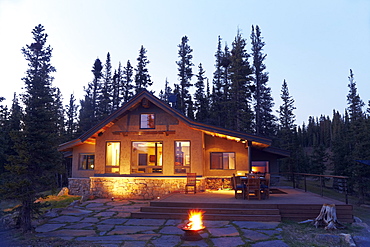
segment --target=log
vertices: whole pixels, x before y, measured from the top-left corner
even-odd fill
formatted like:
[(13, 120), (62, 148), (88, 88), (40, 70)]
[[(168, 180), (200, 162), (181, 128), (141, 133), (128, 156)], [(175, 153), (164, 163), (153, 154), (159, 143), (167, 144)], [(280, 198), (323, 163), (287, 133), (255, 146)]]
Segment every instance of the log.
[(321, 226), (325, 226), (325, 229), (328, 230), (333, 229), (344, 228), (344, 225), (337, 221), (336, 209), (335, 204), (323, 204), (320, 213), (316, 218), (314, 221), (314, 224), (316, 228), (320, 227)]

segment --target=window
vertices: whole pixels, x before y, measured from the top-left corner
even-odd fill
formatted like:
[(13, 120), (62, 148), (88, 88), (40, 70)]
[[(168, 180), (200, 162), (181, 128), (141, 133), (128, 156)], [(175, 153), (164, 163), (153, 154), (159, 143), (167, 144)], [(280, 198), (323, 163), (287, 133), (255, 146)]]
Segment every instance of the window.
[(186, 173), (190, 172), (190, 141), (175, 141), (175, 173)]
[(226, 170), (231, 169), (235, 169), (235, 153), (231, 152), (226, 153), (218, 152), (212, 152), (210, 157), (210, 161), (211, 165), (210, 164), (210, 169), (222, 169)]
[(162, 173), (162, 142), (132, 142), (132, 160), (131, 173)]
[(269, 162), (267, 161), (252, 161), (251, 167), (251, 171), (254, 173), (268, 173), (269, 171)]
[(140, 128), (145, 129), (151, 129), (155, 128), (155, 121), (154, 123), (155, 118), (154, 114), (141, 114), (140, 117)]
[(79, 170), (94, 170), (94, 163), (95, 155), (93, 154), (80, 154), (79, 161)]
[(107, 142), (106, 145), (106, 173), (119, 173), (120, 153), (120, 142)]

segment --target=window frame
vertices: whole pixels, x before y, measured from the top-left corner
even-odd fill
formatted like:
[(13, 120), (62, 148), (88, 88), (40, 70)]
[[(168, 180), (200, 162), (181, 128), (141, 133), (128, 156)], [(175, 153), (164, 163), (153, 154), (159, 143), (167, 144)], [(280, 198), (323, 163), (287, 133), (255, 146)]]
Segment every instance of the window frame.
[[(93, 171), (95, 168), (95, 153), (80, 153), (79, 156), (78, 166), (78, 170), (85, 171)], [(91, 169), (87, 169), (89, 168), (84, 169), (82, 165), (83, 161), (82, 163), (82, 157), (84, 157), (85, 156), (93, 156), (93, 168)], [(86, 167), (88, 167), (88, 161), (86, 164)], [(87, 161), (89, 160), (88, 158)]]
[[(140, 116), (139, 123), (140, 129), (155, 129), (156, 125), (156, 114), (152, 113), (141, 113)], [(147, 116), (151, 116), (153, 117), (152, 124), (151, 126), (150, 120), (143, 121), (142, 118), (145, 114)]]
[[(185, 174), (190, 172), (191, 170), (191, 141), (189, 140), (175, 140), (174, 143), (174, 173), (177, 174)], [(185, 142), (189, 143), (188, 154), (183, 154), (182, 160), (180, 165), (175, 165), (178, 163), (177, 159), (178, 159), (177, 155), (178, 149), (177, 143), (185, 143)]]
[[(236, 152), (210, 152), (210, 170), (235, 170), (236, 168)], [(213, 158), (211, 157), (216, 154), (221, 155), (220, 157), (216, 157), (221, 160), (221, 164), (220, 162), (221, 168), (220, 166), (217, 168), (213, 168)], [(233, 154), (233, 164), (228, 163), (227, 166), (229, 168), (225, 168), (226, 164), (224, 164), (225, 158), (224, 154)], [(230, 160), (230, 158), (227, 159)]]
[[(130, 174), (163, 174), (163, 141), (131, 141), (131, 159)], [(154, 143), (154, 146), (160, 144), (160, 147), (154, 147), (154, 154), (148, 150), (141, 150), (134, 145), (138, 145), (141, 143)]]
[[(105, 173), (112, 173), (118, 174), (120, 173), (120, 169), (121, 149), (121, 142), (119, 141), (106, 141), (105, 148)], [(115, 158), (118, 158), (118, 165), (108, 165), (108, 143), (118, 143), (119, 145), (118, 152), (118, 157)], [(113, 172), (112, 169), (116, 169), (115, 170), (118, 168), (118, 171), (115, 171)]]

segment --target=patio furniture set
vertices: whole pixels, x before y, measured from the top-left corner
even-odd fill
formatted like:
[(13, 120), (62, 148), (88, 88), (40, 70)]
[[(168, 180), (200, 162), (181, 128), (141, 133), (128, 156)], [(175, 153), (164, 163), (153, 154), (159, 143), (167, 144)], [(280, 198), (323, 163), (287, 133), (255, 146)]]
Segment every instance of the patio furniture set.
[(243, 199), (249, 200), (253, 198), (257, 198), (259, 200), (264, 199), (268, 199), (270, 194), (270, 173), (264, 174), (246, 174), (243, 176), (236, 176), (233, 173), (232, 181), (232, 185), (235, 192), (235, 197), (236, 199), (241, 195)]

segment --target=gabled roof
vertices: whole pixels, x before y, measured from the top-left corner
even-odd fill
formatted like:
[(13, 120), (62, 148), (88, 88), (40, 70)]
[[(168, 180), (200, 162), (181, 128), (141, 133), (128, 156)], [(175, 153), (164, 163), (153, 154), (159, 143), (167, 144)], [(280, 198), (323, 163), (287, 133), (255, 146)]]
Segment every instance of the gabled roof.
[(58, 150), (63, 151), (85, 143), (94, 143), (94, 139), (102, 132), (103, 132), (110, 127), (123, 116), (138, 105), (144, 99), (146, 99), (172, 116), (185, 123), (191, 128), (198, 130), (210, 135), (221, 137), (238, 141), (251, 141), (254, 147), (266, 148), (271, 145), (271, 139), (255, 135), (237, 131), (225, 129), (207, 124), (197, 122), (188, 118), (161, 100), (156, 97), (151, 93), (144, 89), (143, 89), (125, 104), (109, 116), (84, 133), (77, 139), (60, 145)]

